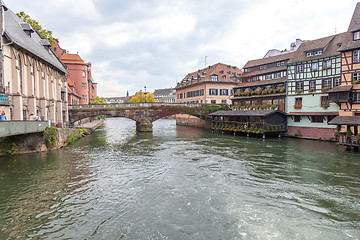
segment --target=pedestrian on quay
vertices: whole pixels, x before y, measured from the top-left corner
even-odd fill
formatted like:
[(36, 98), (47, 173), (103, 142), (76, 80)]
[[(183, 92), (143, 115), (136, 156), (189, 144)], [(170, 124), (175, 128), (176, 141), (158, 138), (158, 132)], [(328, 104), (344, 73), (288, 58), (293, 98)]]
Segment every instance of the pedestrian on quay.
[(2, 111), (0, 117), (0, 121), (7, 121), (7, 119), (6, 115), (4, 111)]

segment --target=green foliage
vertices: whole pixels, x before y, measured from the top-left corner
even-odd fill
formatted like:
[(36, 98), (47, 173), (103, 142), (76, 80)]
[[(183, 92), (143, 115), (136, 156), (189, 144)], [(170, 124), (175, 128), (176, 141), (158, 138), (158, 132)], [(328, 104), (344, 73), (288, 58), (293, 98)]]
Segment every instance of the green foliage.
[(106, 101), (104, 97), (101, 97), (101, 99), (98, 95), (97, 97), (90, 100), (90, 104), (106, 104)]
[(6, 152), (7, 154), (12, 156), (13, 155), (14, 155), (17, 150), (16, 147), (16, 143), (14, 142), (13, 141), (10, 145), (9, 149), (6, 150)]
[(222, 104), (218, 105), (205, 105), (203, 108), (205, 113), (207, 114), (218, 111), (223, 111), (227, 110), (226, 106), (225, 104)]
[(55, 127), (46, 127), (45, 132), (44, 130), (43, 135), (44, 141), (48, 149), (55, 147), (57, 137), (58, 133), (58, 129)]
[(353, 135), (352, 131), (350, 130), (352, 129), (348, 129), (346, 135), (349, 137)]
[(33, 19), (23, 11), (20, 12), (16, 15), (23, 20), (25, 22), (30, 24), (33, 29), (36, 29), (43, 38), (48, 40), (49, 41), (51, 45), (55, 44), (56, 42), (52, 35), (52, 31), (45, 29), (43, 29), (39, 22)]

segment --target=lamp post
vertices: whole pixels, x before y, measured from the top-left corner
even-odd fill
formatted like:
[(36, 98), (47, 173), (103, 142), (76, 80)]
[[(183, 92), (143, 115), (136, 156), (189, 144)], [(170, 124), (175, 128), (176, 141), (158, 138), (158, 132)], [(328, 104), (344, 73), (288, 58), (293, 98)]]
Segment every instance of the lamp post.
[(146, 86), (144, 86), (145, 92), (144, 90), (145, 100), (145, 104), (146, 102), (146, 94), (147, 94), (146, 90)]

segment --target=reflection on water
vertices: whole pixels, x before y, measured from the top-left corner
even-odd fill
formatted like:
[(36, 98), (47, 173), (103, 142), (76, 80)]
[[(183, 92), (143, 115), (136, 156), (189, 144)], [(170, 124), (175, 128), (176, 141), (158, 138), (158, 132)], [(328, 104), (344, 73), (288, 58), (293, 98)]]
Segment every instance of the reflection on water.
[(360, 205), (359, 154), (351, 152), (343, 152), (333, 143), (293, 139), (260, 139), (214, 133), (202, 129), (176, 126), (174, 120), (160, 120), (155, 122), (153, 133), (136, 133), (134, 121), (124, 119), (106, 119), (105, 124), (93, 134), (57, 151), (0, 159), (0, 239), (132, 239), (360, 239)]

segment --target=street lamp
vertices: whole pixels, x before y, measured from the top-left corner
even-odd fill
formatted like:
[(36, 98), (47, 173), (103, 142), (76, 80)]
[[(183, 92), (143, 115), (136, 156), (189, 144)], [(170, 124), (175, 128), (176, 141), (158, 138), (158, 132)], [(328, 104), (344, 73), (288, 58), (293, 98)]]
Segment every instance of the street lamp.
[(145, 104), (146, 102), (146, 94), (147, 94), (146, 90), (146, 86), (144, 86), (145, 92), (144, 90), (145, 98)]

